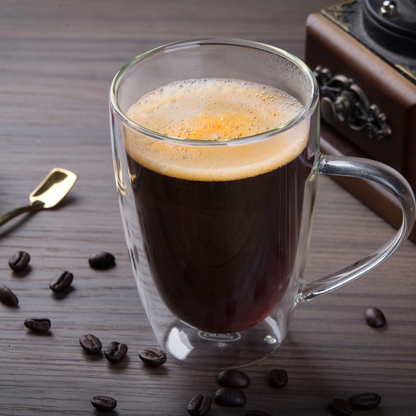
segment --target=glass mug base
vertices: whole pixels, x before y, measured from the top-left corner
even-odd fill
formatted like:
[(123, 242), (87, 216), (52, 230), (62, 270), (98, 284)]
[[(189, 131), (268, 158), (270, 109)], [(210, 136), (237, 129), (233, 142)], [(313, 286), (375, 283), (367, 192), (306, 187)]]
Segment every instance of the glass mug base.
[(269, 317), (254, 327), (243, 331), (227, 334), (215, 334), (205, 331), (201, 331), (177, 320), (171, 326), (161, 343), (163, 347), (174, 359), (198, 369), (220, 370), (244, 367), (263, 360), (273, 353), (282, 343), (284, 336), (273, 318)]

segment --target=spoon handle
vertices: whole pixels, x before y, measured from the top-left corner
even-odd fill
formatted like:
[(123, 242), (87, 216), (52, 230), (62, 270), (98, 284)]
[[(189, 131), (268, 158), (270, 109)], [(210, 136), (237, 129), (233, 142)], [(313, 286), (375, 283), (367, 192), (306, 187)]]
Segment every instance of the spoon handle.
[(44, 204), (43, 202), (39, 201), (35, 201), (35, 202), (29, 205), (19, 208), (15, 209), (4, 215), (0, 217), (0, 226), (4, 224), (13, 218), (21, 214), (26, 212), (38, 210), (43, 208)]

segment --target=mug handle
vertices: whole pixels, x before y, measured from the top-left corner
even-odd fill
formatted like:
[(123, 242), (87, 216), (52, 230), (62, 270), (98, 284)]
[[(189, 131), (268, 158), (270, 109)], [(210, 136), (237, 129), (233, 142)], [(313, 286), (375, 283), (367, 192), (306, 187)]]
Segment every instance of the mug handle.
[(380, 162), (362, 158), (350, 157), (328, 156), (321, 154), (315, 168), (315, 174), (353, 177), (371, 180), (383, 186), (394, 194), (399, 201), (402, 210), (403, 218), (401, 227), (393, 237), (377, 250), (345, 268), (310, 283), (303, 280), (296, 298), (296, 302), (308, 301), (337, 289), (363, 275), (379, 265), (389, 257), (409, 235), (415, 222), (415, 199), (412, 189), (404, 177), (394, 169)]

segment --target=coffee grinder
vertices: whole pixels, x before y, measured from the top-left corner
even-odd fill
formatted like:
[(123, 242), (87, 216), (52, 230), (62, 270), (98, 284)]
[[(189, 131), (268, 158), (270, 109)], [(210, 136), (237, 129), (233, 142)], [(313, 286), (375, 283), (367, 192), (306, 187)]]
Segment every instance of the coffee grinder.
[[(305, 61), (314, 72), (320, 87), (321, 117), (321, 148), (323, 153), (371, 158), (385, 163), (402, 173), (416, 191), (416, 0), (351, 0), (309, 15), (307, 21), (306, 52)], [(368, 181), (340, 177), (337, 181), (345, 188), (396, 228), (401, 226), (401, 212), (394, 198), (382, 188)], [(409, 238), (416, 243), (416, 227)]]

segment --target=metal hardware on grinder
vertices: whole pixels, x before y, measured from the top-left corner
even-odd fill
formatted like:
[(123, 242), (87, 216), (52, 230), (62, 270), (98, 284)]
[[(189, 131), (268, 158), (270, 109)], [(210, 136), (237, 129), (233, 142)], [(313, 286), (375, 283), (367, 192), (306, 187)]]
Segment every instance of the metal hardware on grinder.
[(380, 140), (384, 139), (393, 133), (387, 122), (385, 114), (381, 112), (378, 106), (370, 103), (367, 97), (361, 88), (351, 79), (343, 75), (338, 75), (332, 76), (330, 69), (319, 66), (313, 71), (319, 83), (321, 98), (321, 114), (323, 119), (330, 124), (333, 124), (337, 118), (346, 123), (352, 129), (358, 131), (365, 130), (368, 136)]

